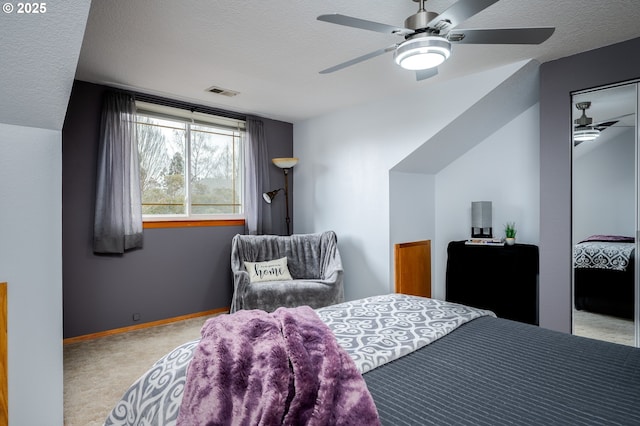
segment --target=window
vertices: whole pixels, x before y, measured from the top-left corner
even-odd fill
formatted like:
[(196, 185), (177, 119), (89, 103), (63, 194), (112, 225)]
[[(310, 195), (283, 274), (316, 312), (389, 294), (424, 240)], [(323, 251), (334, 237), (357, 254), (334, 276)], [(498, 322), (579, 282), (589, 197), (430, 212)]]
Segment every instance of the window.
[(143, 221), (165, 220), (201, 220), (242, 218), (242, 153), (241, 144), (244, 137), (244, 122), (137, 102), (137, 133), (140, 162), (140, 174)]

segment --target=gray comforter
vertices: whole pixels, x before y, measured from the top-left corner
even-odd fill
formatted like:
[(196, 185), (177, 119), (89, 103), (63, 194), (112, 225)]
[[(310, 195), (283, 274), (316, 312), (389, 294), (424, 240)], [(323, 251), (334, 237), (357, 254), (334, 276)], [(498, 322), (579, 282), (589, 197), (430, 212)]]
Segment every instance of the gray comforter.
[(375, 402), (383, 425), (485, 425), (489, 426), (510, 425), (640, 425), (640, 349), (564, 334), (517, 322), (496, 318), (482, 317), (463, 325), (449, 335), (420, 350), (363, 375)]

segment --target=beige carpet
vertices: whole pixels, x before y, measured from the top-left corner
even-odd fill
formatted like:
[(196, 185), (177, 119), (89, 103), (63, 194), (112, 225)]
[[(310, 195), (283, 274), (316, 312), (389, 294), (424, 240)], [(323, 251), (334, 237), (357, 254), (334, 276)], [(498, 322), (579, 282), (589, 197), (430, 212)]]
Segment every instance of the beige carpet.
[(634, 345), (634, 325), (633, 321), (615, 317), (582, 311), (574, 310), (573, 315), (573, 333), (576, 335), (632, 346)]
[(144, 373), (160, 358), (181, 344), (199, 338), (202, 325), (208, 317), (201, 317), (169, 324), (95, 339), (83, 342), (64, 345), (64, 420), (66, 426), (87, 426), (102, 425), (112, 408), (132, 383)]

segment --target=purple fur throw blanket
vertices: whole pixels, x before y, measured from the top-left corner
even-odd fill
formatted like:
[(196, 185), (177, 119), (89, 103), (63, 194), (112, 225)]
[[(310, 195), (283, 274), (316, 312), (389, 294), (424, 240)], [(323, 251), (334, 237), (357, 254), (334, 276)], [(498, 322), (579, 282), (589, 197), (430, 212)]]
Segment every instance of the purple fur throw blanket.
[(187, 371), (184, 394), (176, 425), (192, 426), (199, 425), (380, 425), (377, 409), (362, 377), (349, 355), (340, 347), (331, 331), (309, 306), (295, 308), (280, 308), (272, 313), (256, 310), (242, 310), (230, 315), (222, 315), (209, 319), (202, 328), (202, 338)]

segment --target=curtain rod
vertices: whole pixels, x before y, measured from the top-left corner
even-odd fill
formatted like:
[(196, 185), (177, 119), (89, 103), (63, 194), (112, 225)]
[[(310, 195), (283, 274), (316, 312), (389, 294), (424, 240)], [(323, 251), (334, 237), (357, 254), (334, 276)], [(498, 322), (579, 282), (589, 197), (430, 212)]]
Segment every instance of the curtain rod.
[(123, 89), (111, 88), (112, 90), (126, 93), (132, 95), (137, 100), (144, 102), (152, 103), (169, 107), (187, 110), (193, 112), (197, 112), (214, 115), (237, 120), (246, 121), (249, 117), (248, 115), (207, 106), (166, 98), (159, 96)]

